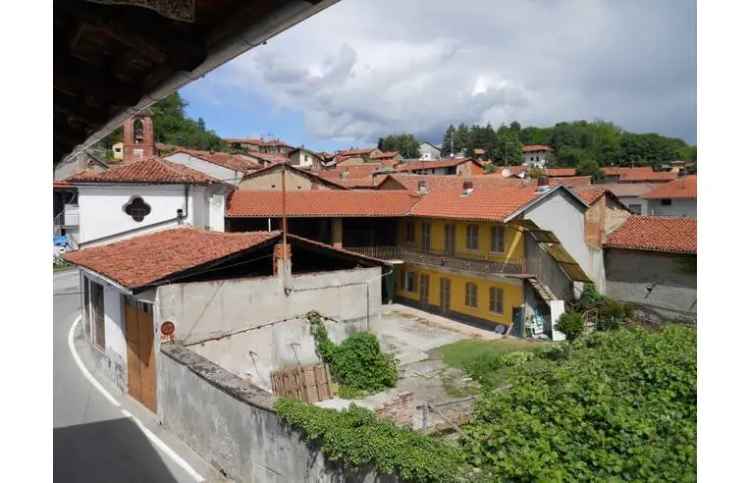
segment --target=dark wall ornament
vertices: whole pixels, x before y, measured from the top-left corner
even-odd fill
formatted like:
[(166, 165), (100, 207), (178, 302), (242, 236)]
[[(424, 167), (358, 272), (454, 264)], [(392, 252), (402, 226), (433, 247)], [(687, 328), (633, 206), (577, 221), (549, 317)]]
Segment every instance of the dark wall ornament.
[(131, 199), (124, 207), (124, 211), (130, 216), (137, 222), (141, 222), (151, 212), (151, 208), (140, 196), (136, 196)]

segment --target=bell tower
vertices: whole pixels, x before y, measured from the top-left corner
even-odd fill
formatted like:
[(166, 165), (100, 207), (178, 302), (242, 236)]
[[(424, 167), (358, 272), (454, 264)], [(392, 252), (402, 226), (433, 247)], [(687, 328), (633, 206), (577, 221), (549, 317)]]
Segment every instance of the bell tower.
[(148, 159), (156, 155), (155, 141), (150, 110), (144, 110), (127, 120), (123, 126), (123, 162), (127, 163), (144, 159)]

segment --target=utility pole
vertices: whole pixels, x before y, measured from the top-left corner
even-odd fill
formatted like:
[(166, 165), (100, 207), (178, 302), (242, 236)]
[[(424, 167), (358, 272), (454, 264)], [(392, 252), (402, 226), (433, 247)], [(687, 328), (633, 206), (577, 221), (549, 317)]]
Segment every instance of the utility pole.
[(287, 239), (287, 224), (286, 201), (286, 162), (282, 162), (282, 177), (281, 181), (282, 197), (282, 248), (283, 270), (282, 277), (284, 290), (287, 294), (287, 282), (286, 271), (288, 266)]

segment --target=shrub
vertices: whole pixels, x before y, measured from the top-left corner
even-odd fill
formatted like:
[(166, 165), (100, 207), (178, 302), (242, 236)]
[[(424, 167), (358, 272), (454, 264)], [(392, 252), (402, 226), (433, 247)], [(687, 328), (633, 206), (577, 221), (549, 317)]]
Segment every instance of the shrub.
[(546, 359), (548, 352), (538, 354), (535, 364), (518, 366), (509, 376), (510, 388), (504, 391), (485, 391), (477, 401), (473, 421), (463, 428), (465, 435), (461, 441), (467, 459), (500, 481), (696, 481), (696, 437), (697, 395), (696, 332), (693, 327), (671, 326), (662, 330), (626, 329), (609, 332), (598, 332), (574, 342), (567, 358)]
[(341, 462), (347, 467), (373, 466), (379, 473), (397, 475), (402, 481), (427, 482), (452, 482), (460, 480), (462, 461), (459, 449), (413, 431), (395, 426), (392, 422), (378, 420), (371, 411), (353, 405), (341, 412), (309, 405), (299, 401), (280, 399), (274, 406), (280, 417), (294, 428), (300, 430), (304, 439), (318, 445), (328, 459)]
[(583, 332), (584, 328), (584, 322), (581, 313), (570, 311), (561, 315), (557, 325), (557, 329), (565, 334), (567, 340), (571, 342), (575, 341)]
[(342, 396), (356, 396), (364, 393), (379, 391), (387, 387), (395, 386), (398, 376), (398, 368), (395, 359), (390, 355), (382, 353), (376, 337), (372, 334), (364, 332), (355, 333), (346, 339), (338, 346), (330, 340), (320, 315), (312, 311), (307, 317), (311, 325), (311, 331), (316, 343), (316, 348), (321, 359), (330, 366), (332, 375), (337, 382), (342, 385), (341, 392)]

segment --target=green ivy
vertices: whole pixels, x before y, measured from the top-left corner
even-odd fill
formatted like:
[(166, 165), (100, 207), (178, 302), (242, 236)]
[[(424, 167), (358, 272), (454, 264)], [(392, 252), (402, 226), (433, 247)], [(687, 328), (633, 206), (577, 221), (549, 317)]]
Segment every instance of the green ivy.
[(372, 333), (360, 332), (355, 333), (343, 341), (341, 345), (337, 345), (330, 340), (321, 316), (315, 312), (311, 312), (307, 315), (311, 328), (311, 333), (316, 343), (316, 348), (322, 361), (328, 364), (335, 380), (342, 385), (342, 395), (354, 396), (369, 392), (376, 392), (389, 387), (394, 387), (398, 378), (398, 369), (396, 361), (391, 355), (382, 353), (378, 340)]
[(572, 343), (571, 350), (562, 355), (554, 350), (538, 353), (534, 363), (516, 367), (508, 379), (509, 389), (498, 392), (487, 387), (477, 402), (473, 421), (463, 429), (465, 434), (462, 444), (467, 460), (504, 481), (696, 481), (696, 333), (693, 327), (671, 326), (659, 331), (624, 329), (596, 333)]
[(462, 472), (461, 452), (457, 448), (407, 429), (400, 428), (389, 421), (379, 420), (372, 411), (352, 405), (348, 410), (340, 411), (312, 406), (300, 401), (279, 399), (274, 407), (282, 419), (303, 434), (304, 439), (318, 445), (328, 460), (340, 462), (348, 468), (370, 466), (380, 474), (397, 475), (402, 481), (425, 482), (451, 482), (460, 481)]

